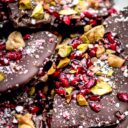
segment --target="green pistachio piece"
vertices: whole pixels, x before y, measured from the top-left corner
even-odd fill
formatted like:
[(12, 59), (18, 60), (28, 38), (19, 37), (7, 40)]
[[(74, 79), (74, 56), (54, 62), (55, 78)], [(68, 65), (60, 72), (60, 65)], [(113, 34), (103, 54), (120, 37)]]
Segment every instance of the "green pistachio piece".
[(65, 90), (69, 95), (71, 94), (74, 88), (72, 87), (66, 87)]
[(88, 44), (90, 44), (90, 42), (87, 37), (87, 36), (83, 34), (81, 37), (81, 38), (83, 42), (83, 43)]
[(70, 9), (66, 9), (59, 11), (60, 16), (61, 15), (73, 15), (78, 13), (74, 10), (69, 8)]
[(101, 80), (102, 81), (97, 82), (97, 84), (95, 86), (91, 88), (91, 92), (95, 95), (100, 95), (101, 96), (112, 92), (112, 88), (108, 83)]
[(60, 46), (58, 52), (59, 55), (64, 58), (65, 57), (69, 56), (73, 49), (72, 46), (66, 45), (68, 44), (64, 44)]
[(70, 70), (69, 73), (73, 74), (77, 72), (77, 70)]
[(87, 50), (88, 46), (88, 44), (81, 44), (77, 46), (77, 49), (80, 51), (85, 52)]
[(72, 99), (72, 95), (66, 95), (65, 98), (66, 98), (66, 102), (69, 103), (70, 103), (71, 99)]
[(56, 71), (56, 67), (55, 63), (53, 63), (50, 69), (49, 69), (47, 74), (50, 75), (51, 75)]
[(106, 50), (106, 54), (114, 54), (116, 52), (114, 50), (108, 49)]
[(82, 106), (87, 106), (88, 104), (88, 103), (83, 95), (79, 94), (76, 96), (76, 99), (79, 105)]
[(36, 7), (34, 9), (31, 16), (32, 17), (36, 19), (42, 19), (44, 15), (44, 10), (41, 2), (39, 3), (38, 3)]
[(28, 9), (32, 9), (32, 7), (31, 0), (20, 0), (19, 3), (19, 9), (22, 10)]
[(107, 74), (108, 77), (111, 77), (113, 75), (114, 71), (113, 70), (109, 70)]
[(5, 74), (2, 72), (0, 72), (0, 81), (3, 81), (5, 78)]
[(31, 87), (30, 91), (29, 92), (30, 97), (31, 96), (34, 95), (35, 91), (35, 87)]
[(97, 26), (93, 28), (87, 32), (83, 34), (81, 38), (83, 38), (83, 36), (86, 36), (91, 43), (93, 43), (101, 39), (101, 37), (102, 39), (105, 33), (105, 29), (103, 25), (98, 25), (100, 26)]
[(70, 61), (70, 59), (68, 58), (64, 58), (63, 60), (62, 58), (57, 66), (58, 70), (60, 68), (62, 68), (68, 65)]
[(88, 32), (91, 28), (92, 30), (92, 25), (86, 25), (84, 28), (84, 32)]

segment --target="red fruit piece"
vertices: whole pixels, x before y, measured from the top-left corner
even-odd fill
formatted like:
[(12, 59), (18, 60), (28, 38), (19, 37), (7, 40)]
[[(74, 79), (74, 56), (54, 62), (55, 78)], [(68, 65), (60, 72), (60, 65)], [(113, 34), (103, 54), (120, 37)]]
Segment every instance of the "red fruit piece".
[(10, 3), (15, 2), (15, 0), (0, 0), (5, 3)]
[(118, 93), (117, 96), (119, 100), (124, 102), (128, 102), (128, 93), (120, 92), (122, 93)]
[(60, 16), (58, 12), (53, 12), (52, 15), (56, 17), (59, 17)]
[(98, 102), (90, 102), (89, 104), (92, 110), (96, 112), (97, 112), (101, 111), (102, 105)]
[(73, 48), (73, 49), (77, 48), (77, 46), (81, 44), (81, 42), (77, 40), (73, 41), (71, 45)]
[(89, 12), (87, 11), (85, 11), (84, 14), (85, 17), (90, 18), (94, 18), (95, 16)]
[(61, 72), (61, 70), (56, 70), (54, 74), (52, 75), (55, 77), (59, 77)]
[(30, 39), (30, 34), (27, 34), (23, 36), (23, 39), (26, 40)]
[(86, 62), (87, 68), (88, 68), (92, 66), (93, 64), (91, 60), (89, 59), (88, 58)]
[(66, 93), (67, 92), (63, 89), (55, 89), (55, 92), (60, 95), (65, 95)]
[(11, 60), (20, 60), (22, 57), (22, 53), (20, 52), (8, 52), (6, 55), (7, 58)]
[(46, 97), (43, 93), (42, 91), (38, 91), (38, 93), (40, 97), (40, 98), (45, 99)]
[(108, 12), (110, 15), (118, 13), (116, 12), (118, 11), (114, 8), (112, 8), (108, 10)]
[(80, 95), (81, 94), (84, 96), (90, 94), (90, 90), (88, 89), (84, 89), (80, 91)]
[(111, 44), (109, 46), (110, 50), (111, 49), (115, 51), (116, 51), (117, 47), (117, 44), (115, 43)]
[(92, 95), (94, 96), (90, 96), (89, 99), (89, 100), (94, 101), (100, 101), (100, 96), (98, 96)]
[(62, 86), (60, 82), (56, 81), (55, 84), (56, 88), (60, 88)]
[(109, 42), (113, 44), (114, 43), (116, 43), (113, 37), (111, 32), (108, 32), (107, 34), (107, 38)]
[(64, 16), (63, 20), (66, 25), (70, 25), (71, 21), (70, 22), (70, 17), (68, 16)]
[(5, 48), (5, 44), (0, 44), (0, 50), (4, 50)]
[(67, 78), (60, 78), (60, 82), (61, 81), (63, 86), (65, 87), (69, 87), (69, 82)]
[(90, 49), (89, 50), (89, 56), (91, 57), (95, 57), (96, 55), (97, 48), (95, 47)]
[(95, 20), (90, 20), (89, 23), (90, 24), (94, 26), (97, 25), (97, 21)]
[(70, 83), (72, 86), (76, 86), (78, 83), (80, 79), (79, 77), (75, 77), (74, 79), (70, 81)]
[(94, 86), (96, 81), (95, 80), (94, 78), (90, 78), (89, 82), (87, 83), (85, 87), (88, 89)]
[(35, 106), (31, 106), (30, 108), (30, 112), (33, 113), (33, 114), (38, 112), (39, 111), (39, 107)]

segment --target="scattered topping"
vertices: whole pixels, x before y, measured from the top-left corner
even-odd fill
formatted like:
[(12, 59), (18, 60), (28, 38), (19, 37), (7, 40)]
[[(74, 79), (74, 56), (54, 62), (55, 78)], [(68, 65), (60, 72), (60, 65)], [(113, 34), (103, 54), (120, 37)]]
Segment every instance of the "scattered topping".
[(28, 9), (32, 9), (32, 7), (31, 0), (19, 0), (19, 9), (22, 10)]
[(0, 72), (0, 81), (3, 81), (5, 78), (5, 74), (2, 72)]
[(20, 49), (24, 47), (25, 47), (25, 43), (22, 36), (20, 32), (15, 31), (10, 34), (6, 43), (6, 49), (9, 50), (13, 50)]
[(99, 80), (95, 86), (91, 88), (91, 92), (95, 95), (100, 95), (101, 96), (112, 92), (112, 88), (108, 83), (101, 80), (100, 81)]
[(60, 60), (58, 66), (57, 64), (57, 68), (62, 68), (68, 65), (70, 61), (70, 59), (66, 58)]
[(119, 57), (115, 55), (110, 54), (109, 56), (108, 54), (108, 63), (111, 67), (115, 67), (119, 68), (120, 67), (124, 64), (125, 60), (120, 57)]
[(88, 44), (81, 44), (77, 46), (77, 49), (82, 52), (85, 52), (87, 50), (88, 46)]
[(36, 19), (42, 19), (44, 15), (43, 12), (44, 12), (43, 7), (41, 2), (39, 3), (38, 3), (36, 7), (34, 9), (31, 16)]
[(78, 13), (74, 10), (69, 8), (70, 9), (62, 10), (58, 13), (61, 15), (72, 15)]
[(72, 87), (66, 87), (65, 90), (69, 95), (71, 94), (74, 88)]
[(34, 124), (31, 118), (32, 118), (32, 115), (28, 113), (24, 115), (18, 114), (17, 113), (16, 117), (18, 120), (18, 128), (35, 128)]
[(54, 74), (55, 70), (56, 72), (56, 67), (55, 63), (53, 63), (50, 69), (49, 69), (47, 74), (50, 75)]
[(89, 104), (92, 110), (96, 112), (100, 112), (102, 107), (102, 105), (98, 102), (90, 102)]
[(88, 104), (88, 102), (86, 100), (83, 95), (79, 94), (76, 96), (76, 99), (79, 105), (82, 106), (87, 106)]
[(97, 48), (96, 55), (98, 58), (102, 56), (105, 52), (105, 48), (102, 46), (98, 46)]
[(124, 102), (128, 102), (128, 93), (120, 92), (122, 93), (118, 93), (117, 96), (119, 100)]

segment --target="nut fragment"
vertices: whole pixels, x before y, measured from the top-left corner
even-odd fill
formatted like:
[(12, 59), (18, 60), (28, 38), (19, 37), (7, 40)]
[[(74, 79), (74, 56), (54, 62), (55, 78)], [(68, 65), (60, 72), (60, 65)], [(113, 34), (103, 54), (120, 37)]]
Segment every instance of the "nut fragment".
[(50, 75), (51, 75), (56, 71), (56, 67), (55, 63), (53, 63), (50, 69), (49, 69), (47, 74)]
[(36, 7), (34, 9), (31, 16), (36, 19), (42, 19), (44, 15), (43, 12), (44, 12), (43, 7), (41, 2), (39, 3), (38, 3)]
[(78, 103), (80, 106), (84, 106), (88, 105), (88, 103), (84, 97), (83, 95), (79, 94), (76, 96), (76, 99)]
[(95, 95), (100, 95), (101, 96), (109, 93), (112, 92), (112, 88), (108, 83), (101, 80), (100, 81), (99, 80), (95, 86), (91, 88), (91, 92)]
[(68, 65), (70, 61), (70, 59), (66, 58), (62, 59), (61, 59), (57, 67), (58, 69), (61, 68), (62, 68)]
[(62, 10), (58, 13), (61, 15), (72, 15), (77, 13), (75, 10), (71, 9), (66, 9)]
[(12, 50), (19, 49), (25, 47), (25, 43), (22, 36), (20, 32), (15, 31), (10, 34), (6, 43), (6, 49), (8, 50)]
[(85, 52), (87, 50), (88, 46), (88, 44), (81, 44), (77, 46), (77, 49), (80, 51)]
[(97, 26), (93, 28), (87, 32), (82, 35), (81, 38), (82, 38), (82, 40), (85, 35), (91, 43), (95, 43), (93, 42), (100, 40), (102, 37), (103, 39), (103, 37), (105, 33), (105, 29), (103, 25), (98, 25), (100, 26)]
[(108, 59), (108, 64), (113, 67), (120, 67), (124, 64), (125, 60), (120, 57), (119, 57), (115, 55), (109, 54)]
[(2, 72), (0, 72), (0, 81), (3, 81), (5, 78), (5, 74)]
[(98, 46), (97, 48), (96, 55), (97, 57), (101, 57), (105, 52), (105, 48), (102, 46)]
[(19, 3), (19, 9), (22, 10), (28, 9), (32, 9), (32, 7), (31, 0), (20, 0)]
[(68, 94), (71, 94), (73, 90), (73, 87), (66, 87), (65, 90)]
[(31, 118), (32, 118), (32, 115), (28, 113), (24, 115), (18, 114), (17, 113), (16, 117), (18, 120), (18, 128), (35, 128), (34, 124)]

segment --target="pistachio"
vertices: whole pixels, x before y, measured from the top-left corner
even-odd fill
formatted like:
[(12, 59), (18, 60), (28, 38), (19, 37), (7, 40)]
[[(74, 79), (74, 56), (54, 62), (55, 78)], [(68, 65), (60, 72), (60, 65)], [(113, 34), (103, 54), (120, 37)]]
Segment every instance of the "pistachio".
[(124, 64), (125, 60), (120, 57), (117, 56), (112, 54), (109, 54), (108, 57), (108, 62), (109, 66), (114, 67), (120, 67)]
[(90, 42), (85, 34), (84, 33), (81, 37), (81, 40), (84, 42), (82, 43), (89, 44), (90, 44)]
[(0, 82), (4, 80), (5, 78), (5, 74), (2, 72), (0, 72)]
[(83, 95), (79, 94), (76, 96), (76, 99), (79, 105), (82, 106), (87, 106), (88, 104), (88, 103)]
[(69, 8), (70, 9), (66, 9), (59, 11), (60, 16), (61, 15), (73, 15), (78, 13), (74, 10)]
[(59, 47), (58, 53), (61, 57), (65, 57), (69, 56), (73, 49), (72, 46), (66, 45), (68, 44), (63, 44), (63, 45)]
[(85, 52), (87, 50), (88, 46), (88, 44), (81, 44), (77, 46), (77, 49), (80, 51)]
[(30, 91), (29, 92), (30, 97), (31, 96), (34, 95), (35, 91), (35, 87), (31, 87)]
[(62, 68), (68, 65), (70, 61), (70, 59), (66, 58), (63, 59), (62, 58), (57, 66), (58, 70), (60, 68)]
[(106, 50), (106, 54), (114, 54), (116, 52), (114, 50), (108, 49)]
[(112, 88), (108, 83), (103, 81), (104, 80), (100, 80), (100, 82), (99, 80), (95, 86), (91, 88), (91, 92), (95, 95), (100, 95), (101, 96), (109, 93), (112, 92)]
[(69, 103), (71, 102), (72, 96), (70, 95), (66, 95), (65, 98), (66, 98), (66, 102)]
[(32, 9), (32, 5), (31, 0), (19, 0), (19, 9), (22, 10), (28, 9)]
[(109, 70), (107, 74), (107, 77), (111, 77), (113, 75), (114, 71), (113, 70)]
[(6, 43), (6, 49), (8, 50), (12, 50), (19, 49), (25, 47), (25, 43), (22, 36), (20, 32), (15, 31), (10, 34)]
[(31, 16), (32, 17), (36, 19), (42, 19), (44, 15), (43, 12), (44, 14), (44, 10), (41, 2), (39, 3), (38, 3), (36, 7), (34, 9)]
[(71, 94), (74, 88), (72, 87), (66, 87), (65, 90), (68, 94)]
[[(34, 124), (31, 118), (32, 118), (32, 115), (28, 113), (24, 115), (18, 114), (16, 114), (16, 118), (18, 119), (18, 124), (19, 122), (18, 127), (19, 128), (35, 128)], [(22, 126), (27, 126), (25, 127)]]
[(77, 70), (70, 70), (69, 73), (73, 74), (77, 72)]
[(50, 75), (52, 75), (56, 70), (56, 65), (57, 64), (53, 63), (50, 69), (49, 69), (47, 74)]
[(101, 37), (102, 39), (105, 33), (105, 29), (103, 25), (98, 25), (100, 26), (97, 26), (93, 28), (87, 32), (82, 35), (81, 37), (83, 40), (84, 36), (87, 37), (90, 42), (93, 43), (101, 39)]
[(98, 46), (97, 48), (96, 55), (98, 58), (102, 56), (105, 52), (105, 48), (102, 46)]
[(44, 86), (42, 91), (44, 92), (42, 93), (46, 95), (48, 92), (49, 88), (48, 84), (45, 83), (45, 86)]
[(91, 28), (92, 30), (92, 25), (86, 25), (84, 28), (84, 32), (88, 32)]

